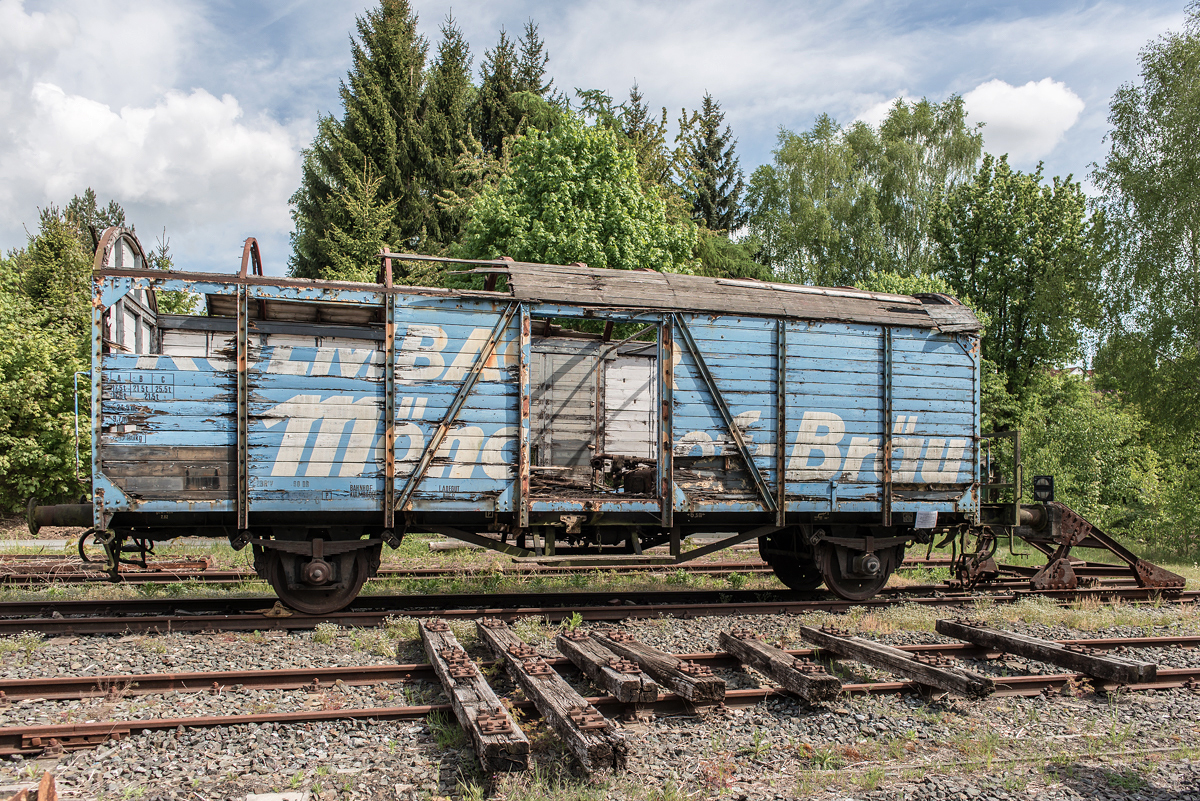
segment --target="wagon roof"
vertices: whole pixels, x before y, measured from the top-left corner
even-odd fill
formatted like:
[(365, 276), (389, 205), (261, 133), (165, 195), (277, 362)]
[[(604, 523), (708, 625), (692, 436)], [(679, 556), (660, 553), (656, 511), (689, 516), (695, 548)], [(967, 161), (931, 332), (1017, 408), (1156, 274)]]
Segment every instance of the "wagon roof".
[(936, 328), (943, 331), (978, 331), (981, 325), (971, 309), (947, 295), (911, 296), (869, 292), (846, 287), (830, 288), (635, 270), (596, 269), (578, 265), (561, 266), (511, 262), (504, 266), (483, 268), (477, 271), (507, 275), (512, 297), (522, 300), (616, 308), (706, 312)]

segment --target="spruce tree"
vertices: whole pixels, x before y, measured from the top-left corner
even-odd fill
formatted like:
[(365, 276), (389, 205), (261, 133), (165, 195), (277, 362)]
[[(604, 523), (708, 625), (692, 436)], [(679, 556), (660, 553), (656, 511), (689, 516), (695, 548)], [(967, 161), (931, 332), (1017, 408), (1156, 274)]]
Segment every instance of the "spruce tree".
[(542, 99), (554, 101), (553, 79), (546, 78), (549, 57), (545, 50), (544, 41), (540, 38), (538, 26), (530, 19), (526, 24), (523, 35), (519, 40), (521, 47), (517, 69), (517, 90), (532, 93)]
[(381, 5), (357, 19), (358, 38), (351, 40), (353, 66), (339, 88), (345, 113), (340, 121), (330, 116), (321, 116), (312, 146), (305, 151), (301, 186), (292, 198), (294, 224), (291, 275), (310, 278), (341, 277), (334, 265), (345, 265), (347, 258), (358, 258), (353, 249), (344, 251), (331, 231), (352, 229), (357, 213), (346, 205), (350, 197), (362, 197), (354, 182), (360, 174), (378, 177), (376, 203), (392, 208), (387, 236), (393, 248), (420, 249), (431, 204), (421, 190), (427, 150), (422, 139), (420, 109), (428, 44), (417, 32), (417, 18), (407, 0), (382, 0)]
[(705, 93), (701, 110), (697, 115), (686, 146), (688, 161), (683, 181), (685, 194), (691, 202), (693, 219), (714, 231), (729, 231), (739, 228), (745, 223), (746, 215), (741, 205), (741, 198), (744, 188), (744, 176), (734, 152), (736, 144), (729, 126), (721, 130), (725, 114), (710, 93)]
[(479, 138), (486, 152), (498, 158), (502, 155), (505, 142), (530, 126), (545, 130), (556, 124), (567, 104), (553, 89), (553, 79), (547, 78), (548, 55), (535, 23), (529, 20), (519, 41), (520, 52), (502, 28), (497, 46), (486, 53), (482, 68), (482, 80), (479, 95)]
[(471, 178), (459, 168), (459, 160), (466, 154), (479, 152), (479, 145), (472, 128), (472, 108), (475, 101), (476, 90), (471, 78), (471, 56), (469, 46), (454, 19), (448, 16), (441, 28), (442, 36), (437, 55), (427, 76), (423, 106), (423, 138), (427, 150), (426, 157), (425, 190), (430, 210), (426, 230), (430, 249), (442, 249), (457, 240), (463, 223), (464, 209), (451, 201), (460, 197), (468, 187)]
[(493, 49), (486, 51), (482, 69), (482, 79), (479, 94), (479, 138), (486, 152), (498, 156), (501, 152), (506, 139), (516, 134), (519, 123), (519, 113), (511, 96), (518, 91), (518, 64), (516, 51), (505, 30), (501, 28), (499, 41)]
[(623, 108), (620, 121), (621, 131), (629, 142), (636, 156), (640, 172), (644, 180), (659, 186), (666, 186), (670, 181), (677, 163), (676, 153), (668, 149), (666, 144), (667, 120), (667, 111), (664, 106), (657, 118), (652, 115), (636, 82), (629, 91), (629, 99)]

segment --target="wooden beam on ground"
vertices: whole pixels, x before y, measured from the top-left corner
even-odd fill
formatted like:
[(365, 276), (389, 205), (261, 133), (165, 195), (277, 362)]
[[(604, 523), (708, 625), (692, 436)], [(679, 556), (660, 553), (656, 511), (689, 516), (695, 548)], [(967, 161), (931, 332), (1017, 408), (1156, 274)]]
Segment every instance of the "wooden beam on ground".
[(736, 629), (731, 632), (720, 632), (719, 639), (723, 649), (744, 664), (763, 672), (786, 689), (798, 695), (811, 703), (820, 703), (832, 700), (841, 692), (841, 682), (835, 677), (827, 673), (819, 664), (800, 659), (762, 641), (751, 631)]
[(693, 704), (702, 705), (722, 702), (725, 696), (726, 686), (724, 680), (714, 676), (708, 668), (681, 660), (672, 655), (640, 642), (623, 632), (617, 631), (601, 632), (596, 630), (592, 636), (603, 646), (617, 655), (635, 662), (660, 683)]
[(523, 641), (500, 619), (486, 618), (476, 624), (479, 636), (504, 663), (510, 674), (561, 738), (563, 743), (588, 772), (623, 769), (627, 758), (627, 746), (623, 734), (569, 685), (536, 651)]
[(422, 641), (428, 659), (443, 686), (461, 726), (471, 739), (483, 769), (488, 772), (527, 770), (530, 746), (527, 739), (474, 664), (470, 661), (445, 622), (438, 618), (419, 623)]
[(1098, 653), (1081, 645), (1065, 645), (1031, 636), (996, 630), (976, 621), (939, 619), (936, 623), (936, 632), (991, 650), (1005, 652), (1059, 666), (1098, 679), (1124, 684), (1148, 683), (1156, 680), (1157, 664)]
[(658, 688), (654, 680), (634, 662), (623, 659), (602, 645), (585, 631), (560, 634), (556, 640), (556, 648), (582, 671), (595, 685), (623, 703), (648, 704), (657, 702)]
[(914, 655), (893, 647), (855, 636), (832, 627), (815, 628), (800, 626), (801, 636), (821, 648), (839, 656), (884, 669), (918, 683), (975, 698), (985, 697), (995, 691), (995, 683), (992, 679), (953, 665), (953, 660), (935, 656)]

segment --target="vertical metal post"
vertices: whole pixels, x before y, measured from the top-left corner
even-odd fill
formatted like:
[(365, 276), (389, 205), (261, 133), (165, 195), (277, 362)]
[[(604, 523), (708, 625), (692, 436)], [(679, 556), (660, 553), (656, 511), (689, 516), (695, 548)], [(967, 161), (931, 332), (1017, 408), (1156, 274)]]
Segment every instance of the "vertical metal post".
[(661, 520), (661, 528), (668, 529), (673, 527), (674, 486), (673, 477), (673, 316), (668, 314), (663, 317), (659, 330), (658, 362), (659, 368), (659, 393), (660, 401), (658, 477), (659, 481)]
[[(97, 302), (93, 302), (92, 307), (91, 410), (92, 441), (91, 445), (93, 525), (97, 530), (107, 529), (107, 520), (104, 509), (104, 500), (101, 494), (94, 491), (96, 476), (100, 475), (99, 448), (101, 443), (102, 421), (101, 413), (102, 403), (102, 394), (101, 390), (103, 350), (102, 346), (105, 330), (105, 319), (106, 310)], [(100, 292), (99, 287), (94, 285), (94, 292), (98, 298)]]
[(883, 382), (882, 483), (882, 526), (892, 526), (892, 434), (894, 422), (893, 405), (893, 340), (891, 327), (884, 326), (882, 330), (883, 368)]
[(384, 390), (385, 483), (383, 495), (384, 530), (394, 530), (396, 479), (395, 451), (396, 397), (395, 364), (396, 359), (395, 344), (396, 330), (395, 295), (392, 289), (392, 266), (390, 257), (383, 256), (385, 329), (384, 366)]
[(237, 299), (237, 455), (238, 462), (237, 487), (237, 525), (239, 532), (249, 528), (248, 517), (249, 509), (248, 486), (249, 482), (248, 469), (248, 343), (249, 320), (248, 307), (249, 292), (246, 283), (239, 283)]
[(786, 475), (788, 438), (787, 433), (786, 397), (787, 389), (787, 372), (786, 319), (777, 319), (777, 337), (776, 371), (777, 394), (776, 423), (776, 453), (777, 497), (776, 524), (783, 527), (786, 523)]
[(519, 414), (517, 460), (517, 477), (514, 487), (514, 504), (515, 516), (518, 528), (525, 529), (529, 524), (530, 463), (531, 451), (530, 401), (531, 319), (528, 304), (521, 304), (519, 311), (518, 376), (518, 406)]
[(79, 451), (80, 442), (79, 429), (79, 394), (78, 379), (80, 375), (89, 375), (91, 371), (76, 371), (74, 374), (74, 423), (75, 445), (75, 476), (77, 482), (81, 482), (80, 470), (81, 466), (81, 459)]

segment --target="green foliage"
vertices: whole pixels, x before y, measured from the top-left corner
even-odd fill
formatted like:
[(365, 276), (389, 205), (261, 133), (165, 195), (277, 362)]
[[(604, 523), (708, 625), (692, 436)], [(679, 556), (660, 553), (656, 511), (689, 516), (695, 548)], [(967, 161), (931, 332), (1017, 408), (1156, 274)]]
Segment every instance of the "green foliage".
[(1080, 356), (1080, 343), (1084, 328), (1096, 321), (1098, 267), (1090, 246), (1084, 196), (1079, 184), (1055, 177), (1049, 186), (1042, 182), (1041, 166), (1032, 174), (1011, 170), (1005, 156), (997, 160), (988, 154), (971, 182), (955, 186), (941, 205), (933, 232), (939, 247), (937, 266), (956, 296), (967, 297), (988, 318), (989, 328), (983, 343), (983, 355), (1000, 369), (1010, 392), (1018, 395), (1044, 369), (1065, 364)]
[(1183, 33), (1168, 32), (1141, 51), (1141, 83), (1123, 85), (1113, 98), (1110, 113), (1110, 151), (1104, 164), (1093, 173), (1093, 181), (1102, 194), (1098, 204), (1107, 259), (1105, 280), (1109, 310), (1104, 342), (1095, 364), (1107, 386), (1118, 388), (1166, 431), (1191, 433), (1200, 429), (1200, 248), (1200, 150), (1195, 143), (1200, 124), (1200, 6), (1192, 4)]
[(1136, 411), (1122, 404), (1114, 395), (1102, 393), (1076, 375), (1039, 373), (1019, 407), (1017, 423), (1022, 433), (1022, 455), (1028, 498), (1033, 475), (1055, 475), (1056, 497), (1107, 532), (1152, 539), (1164, 499), (1163, 461), (1145, 439), (1147, 424)]
[(948, 191), (971, 174), (982, 151), (982, 138), (978, 127), (968, 128), (961, 97), (953, 96), (941, 104), (923, 100), (911, 104), (898, 100), (878, 129), (861, 122), (845, 129), (827, 115), (820, 116), (811, 130), (798, 134), (782, 129), (772, 164), (759, 167), (752, 175), (747, 200), (751, 233), (763, 244), (759, 259), (790, 281), (831, 285), (855, 284), (873, 271), (908, 275), (932, 272), (934, 261), (933, 225), (939, 205)]
[(866, 291), (906, 295), (929, 294), (943, 294), (954, 296), (954, 291), (948, 282), (942, 277), (937, 275), (919, 274), (906, 275), (888, 272), (873, 271), (854, 284), (858, 288)]
[(435, 59), (429, 71), (422, 105), (423, 125), (422, 135), (427, 148), (424, 192), (431, 210), (426, 223), (426, 233), (431, 249), (440, 249), (458, 239), (464, 219), (462, 204), (457, 202), (468, 189), (471, 177), (458, 166), (463, 157), (477, 157), (481, 149), (471, 124), (478, 94), (471, 78), (472, 58), (468, 44), (451, 16), (441, 26), (442, 37)]
[(690, 204), (693, 219), (711, 230), (728, 232), (742, 227), (747, 219), (741, 204), (744, 187), (744, 175), (734, 154), (736, 143), (729, 126), (720, 130), (725, 116), (718, 103), (710, 93), (705, 93), (700, 111), (681, 132), (681, 137), (686, 141), (681, 181), (685, 198)]
[(318, 251), (324, 258), (327, 265), (326, 274), (343, 280), (375, 282), (378, 272), (378, 254), (385, 248), (389, 234), (393, 228), (393, 216), (398, 200), (381, 197), (382, 177), (372, 175), (368, 161), (361, 173), (350, 173), (345, 176), (346, 183), (334, 191), (334, 207), (340, 212), (337, 219), (332, 219), (318, 240)]
[(821, 285), (847, 285), (861, 280), (882, 262), (883, 240), (874, 190), (867, 175), (854, 165), (854, 156), (840, 126), (829, 116), (822, 115), (811, 130), (800, 134), (781, 130), (773, 164), (760, 166), (753, 173), (747, 198), (750, 232), (762, 245), (760, 259), (785, 281)]
[(501, 157), (508, 142), (531, 126), (545, 131), (557, 121), (558, 113), (547, 108), (558, 104), (553, 92), (553, 81), (546, 78), (547, 54), (536, 24), (530, 19), (519, 42), (520, 52), (502, 28), (497, 46), (486, 52), (482, 68), (482, 79), (479, 91), (479, 137), (485, 151), (497, 158)]
[(909, 274), (931, 271), (936, 259), (936, 250), (931, 234), (940, 203), (946, 192), (969, 178), (982, 154), (982, 136), (979, 125), (968, 127), (963, 99), (955, 94), (939, 105), (925, 99), (911, 104), (898, 99), (876, 132), (869, 126), (858, 124), (849, 131), (848, 138), (860, 163), (866, 163), (877, 193), (877, 203), (888, 262), (892, 271)]
[(86, 339), (90, 326), (91, 276), (92, 260), (90, 251), (86, 250), (76, 227), (57, 207), (51, 206), (41, 212), (39, 234), (31, 239), (24, 253), (16, 256), (21, 274), (18, 291), (36, 306), (47, 311), (56, 321), (60, 320), (73, 337)]
[(547, 134), (535, 129), (512, 141), (510, 166), (494, 186), (486, 188), (474, 201), (460, 254), (465, 257), (494, 258), (504, 255), (520, 260), (565, 264), (581, 261), (593, 267), (679, 271), (688, 268), (695, 242), (694, 227), (669, 224), (664, 204), (655, 188), (642, 186), (632, 153), (620, 147), (614, 132), (602, 127), (586, 125), (570, 114)]
[(705, 227), (698, 227), (697, 232), (696, 255), (700, 263), (694, 270), (695, 274), (713, 277), (744, 278), (765, 281), (777, 280), (770, 269), (755, 260), (754, 256), (760, 248), (755, 240), (732, 241), (724, 232), (714, 231)]
[[(377, 220), (350, 204), (367, 200), (369, 193), (381, 207), (389, 207), (388, 223), (380, 238), (392, 247), (417, 247), (421, 244), (427, 217), (431, 214), (430, 193), (422, 191), (422, 176), (427, 161), (420, 114), (428, 42), (417, 34), (417, 18), (407, 0), (386, 0), (357, 20), (358, 37), (352, 41), (352, 66), (340, 89), (344, 113), (341, 120), (328, 116), (319, 118), (317, 135), (304, 157), (301, 186), (292, 197), (294, 227), (290, 271), (293, 276), (311, 278), (347, 277), (337, 271), (361, 256), (363, 244), (350, 244), (348, 239), (363, 230), (374, 232)], [(370, 272), (373, 280), (375, 258), (353, 267), (355, 274)]]
[[(44, 218), (45, 235), (31, 241), (33, 268), (24, 276), (41, 275), (55, 280), (40, 297), (48, 301), (40, 304), (15, 285), (12, 259), (0, 261), (5, 280), (0, 287), (0, 510), (18, 511), (30, 497), (48, 500), (78, 496), (83, 487), (75, 480), (74, 407), (74, 371), (87, 370), (90, 360), (86, 330), (86, 299), (78, 298), (71, 278), (78, 262), (84, 259), (73, 236), (65, 248), (61, 218)], [(86, 454), (90, 446), (90, 425), (80, 425), (80, 449)], [(89, 385), (86, 379), (81, 382), (81, 408), (88, 409)], [(55, 271), (51, 253), (63, 259), (67, 269)], [(83, 458), (85, 477), (90, 460)]]

